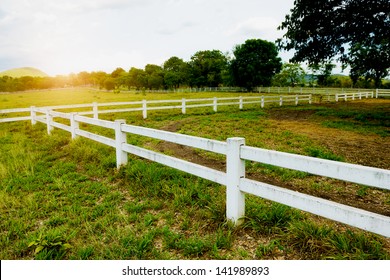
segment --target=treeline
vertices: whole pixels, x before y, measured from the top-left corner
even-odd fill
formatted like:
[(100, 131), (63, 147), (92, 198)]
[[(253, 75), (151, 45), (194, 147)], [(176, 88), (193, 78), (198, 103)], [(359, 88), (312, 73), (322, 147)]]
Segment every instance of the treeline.
[[(359, 79), (354, 81), (348, 77), (331, 75), (334, 65), (330, 64), (310, 66), (308, 74), (300, 64), (282, 63), (274, 43), (258, 39), (252, 39), (234, 48), (232, 56), (225, 54), (218, 50), (197, 51), (188, 62), (176, 56), (170, 58), (161, 65), (149, 64), (142, 69), (132, 67), (127, 71), (122, 68), (117, 68), (111, 73), (101, 72), (82, 72), (65, 76), (47, 77), (28, 77), (14, 78), (7, 76), (0, 77), (0, 91), (7, 92), (68, 87), (89, 86), (109, 90), (148, 90), (175, 89), (183, 87), (197, 88), (226, 86), (231, 87), (242, 87), (249, 91), (258, 86), (300, 86), (357, 87), (361, 88), (374, 87), (374, 82), (366, 79)], [(390, 87), (389, 83), (383, 86)]]

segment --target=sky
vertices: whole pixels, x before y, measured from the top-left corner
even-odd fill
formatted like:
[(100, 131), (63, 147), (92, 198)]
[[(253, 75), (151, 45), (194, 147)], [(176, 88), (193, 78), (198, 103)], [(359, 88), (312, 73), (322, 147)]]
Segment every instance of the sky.
[[(235, 45), (242, 44), (248, 39), (257, 38), (274, 42), (278, 38), (282, 37), (284, 31), (278, 31), (277, 28), (293, 6), (294, 0), (136, 0), (0, 0), (0, 71), (21, 67), (35, 67), (52, 76), (89, 71), (104, 71), (110, 73), (118, 67), (128, 70), (132, 67), (144, 68), (147, 63), (161, 65), (173, 55), (189, 61), (192, 55), (201, 50), (218, 50), (231, 53)], [(281, 52), (280, 56), (285, 63), (292, 57), (292, 53)]]

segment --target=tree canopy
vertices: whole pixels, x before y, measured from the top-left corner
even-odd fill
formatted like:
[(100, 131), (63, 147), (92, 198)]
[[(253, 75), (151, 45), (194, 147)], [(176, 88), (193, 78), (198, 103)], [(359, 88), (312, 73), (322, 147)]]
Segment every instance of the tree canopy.
[(328, 64), (334, 59), (340, 61), (344, 67), (351, 66), (351, 77), (363, 76), (367, 79), (374, 79), (378, 86), (382, 79), (388, 75), (390, 66), (390, 0), (331, 0), (327, 1), (317, 0), (295, 0), (293, 8), (279, 27), (279, 29), (287, 31), (282, 38), (278, 40), (278, 47), (287, 50), (295, 50), (292, 62), (307, 62), (311, 64)]
[(272, 77), (281, 70), (282, 65), (281, 60), (278, 56), (278, 52), (275, 44), (274, 43), (259, 39), (249, 39), (244, 44), (236, 46), (233, 52), (234, 57), (231, 63), (231, 70), (233, 79), (235, 84), (241, 87), (245, 87), (250, 92), (254, 87), (262, 85), (263, 86), (267, 86), (271, 84)]

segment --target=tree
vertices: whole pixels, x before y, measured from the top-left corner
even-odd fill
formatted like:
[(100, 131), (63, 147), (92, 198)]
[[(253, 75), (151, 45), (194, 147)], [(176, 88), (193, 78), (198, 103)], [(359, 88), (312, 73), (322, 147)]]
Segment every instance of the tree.
[(117, 68), (111, 73), (111, 77), (114, 78), (118, 78), (120, 76), (125, 72), (127, 72), (122, 68), (119, 67)]
[(163, 67), (164, 71), (164, 82), (167, 88), (178, 88), (182, 85), (187, 83), (188, 81), (189, 69), (188, 64), (181, 59), (175, 56), (170, 58), (165, 62), (164, 63)]
[(205, 51), (199, 51), (192, 56), (189, 63), (190, 69), (190, 85), (198, 87), (218, 87), (223, 82), (222, 73), (226, 69), (228, 65), (226, 56), (222, 52), (218, 50), (207, 50)]
[(267, 86), (271, 84), (272, 77), (281, 70), (282, 65), (281, 60), (278, 56), (278, 52), (274, 43), (259, 39), (251, 39), (244, 42), (244, 44), (236, 46), (233, 51), (234, 57), (231, 63), (231, 71), (233, 79), (236, 85), (241, 87), (245, 87), (248, 91), (252, 91), (255, 86)]
[(137, 90), (142, 89), (147, 87), (147, 79), (146, 74), (144, 70), (133, 67), (129, 70), (129, 87), (135, 87)]
[(296, 64), (290, 63), (287, 63), (283, 64), (281, 72), (275, 75), (273, 79), (273, 85), (280, 86), (291, 86), (293, 87), (297, 85), (301, 85), (304, 84), (305, 74), (306, 74), (304, 70), (300, 65), (301, 64), (294, 63)]
[(309, 65), (309, 67), (312, 71), (313, 75), (317, 78), (317, 84), (320, 86), (324, 86), (324, 87), (333, 85), (335, 81), (336, 80), (331, 77), (332, 71), (336, 65), (329, 63), (324, 63), (320, 64), (315, 64)]
[(377, 85), (381, 84), (381, 79), (387, 75), (390, 67), (390, 0), (333, 0), (329, 1), (315, 0), (295, 0), (291, 14), (286, 16), (279, 29), (287, 30), (282, 39), (278, 39), (278, 47), (287, 50), (295, 49), (295, 53), (292, 59), (293, 63), (306, 61), (310, 64), (330, 63), (334, 59), (340, 61), (344, 67), (351, 66), (351, 75), (359, 75), (374, 79)]
[(147, 87), (150, 89), (159, 89), (163, 87), (164, 83), (164, 76), (162, 67), (157, 65), (151, 64), (147, 64), (145, 67), (145, 71), (147, 83)]

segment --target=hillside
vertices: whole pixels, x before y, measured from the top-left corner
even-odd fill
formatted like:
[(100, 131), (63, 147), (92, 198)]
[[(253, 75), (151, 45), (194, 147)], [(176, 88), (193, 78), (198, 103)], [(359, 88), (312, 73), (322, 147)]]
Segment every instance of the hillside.
[(18, 78), (23, 76), (42, 77), (47, 77), (48, 75), (42, 71), (38, 69), (31, 67), (23, 67), (21, 68), (16, 68), (0, 72), (0, 77), (3, 76), (9, 76), (14, 78)]

